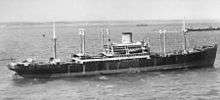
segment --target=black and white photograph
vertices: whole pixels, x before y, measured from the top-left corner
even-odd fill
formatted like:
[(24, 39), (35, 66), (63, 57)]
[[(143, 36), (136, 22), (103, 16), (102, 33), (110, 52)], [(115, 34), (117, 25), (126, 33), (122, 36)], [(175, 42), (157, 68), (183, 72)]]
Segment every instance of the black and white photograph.
[(220, 52), (218, 48), (218, 43), (220, 43), (220, 0), (0, 0), (0, 85), (0, 100), (220, 100)]

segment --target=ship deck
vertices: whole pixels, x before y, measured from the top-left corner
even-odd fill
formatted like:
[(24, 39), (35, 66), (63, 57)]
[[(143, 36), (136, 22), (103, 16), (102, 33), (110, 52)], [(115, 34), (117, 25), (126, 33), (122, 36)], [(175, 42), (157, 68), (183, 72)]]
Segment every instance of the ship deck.
[(121, 60), (130, 59), (143, 58), (150, 59), (150, 55), (139, 55), (135, 56), (127, 56), (121, 57), (107, 58), (102, 58), (90, 59), (86, 59), (72, 58), (74, 60), (81, 63), (88, 62), (94, 62), (107, 61)]

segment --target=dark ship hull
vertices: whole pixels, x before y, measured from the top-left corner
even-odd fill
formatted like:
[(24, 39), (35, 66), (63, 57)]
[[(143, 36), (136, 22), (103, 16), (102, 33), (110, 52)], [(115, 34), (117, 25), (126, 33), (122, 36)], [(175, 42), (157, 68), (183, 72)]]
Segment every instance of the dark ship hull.
[(214, 27), (211, 27), (207, 28), (188, 28), (187, 31), (193, 31), (191, 32), (196, 31), (209, 31), (220, 30), (220, 28), (219, 27), (213, 28)]
[(80, 76), (85, 75), (106, 74), (116, 73), (131, 72), (149, 71), (162, 70), (174, 69), (187, 68), (195, 68), (208, 67), (213, 66), (215, 60), (217, 48), (217, 44), (213, 44), (215, 45), (208, 46), (204, 46), (199, 48), (193, 48), (195, 49), (191, 52), (183, 53), (178, 53), (178, 52), (170, 54), (164, 55), (160, 55), (156, 53), (144, 54), (142, 53), (123, 56), (111, 57), (94, 58), (86, 59), (74, 59), (74, 61), (68, 62), (61, 62), (57, 64), (32, 64), (26, 65), (18, 64), (15, 66), (8, 65), (9, 69), (14, 71), (19, 75), (25, 77), (61, 77)]

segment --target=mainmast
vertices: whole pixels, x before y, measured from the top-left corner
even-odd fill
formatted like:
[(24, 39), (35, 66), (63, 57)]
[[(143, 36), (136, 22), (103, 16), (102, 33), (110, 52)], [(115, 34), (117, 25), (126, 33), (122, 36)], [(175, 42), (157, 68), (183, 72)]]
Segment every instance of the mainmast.
[(53, 24), (53, 40), (54, 44), (53, 51), (53, 56), (55, 60), (57, 58), (56, 49), (56, 40), (57, 40), (56, 36), (55, 23), (54, 21)]
[(102, 44), (105, 45), (105, 40), (106, 42), (105, 37), (106, 39), (105, 35), (106, 33), (107, 39), (107, 43), (110, 42), (110, 36), (109, 35), (110, 33), (108, 28), (104, 29), (101, 30), (102, 40)]
[[(160, 35), (163, 34), (163, 53), (165, 57), (166, 55), (166, 30), (159, 30), (159, 33)], [(160, 38), (160, 40), (161, 40), (161, 39)], [(161, 48), (162, 48), (162, 47), (161, 46)]]
[(107, 40), (108, 44), (111, 44), (108, 42), (112, 41), (110, 39), (110, 32), (108, 28), (106, 28)]
[(107, 36), (107, 40), (108, 52), (109, 53), (110, 48), (111, 50), (110, 43), (111, 45), (110, 41), (111, 42), (110, 36), (110, 32), (108, 28), (106, 28), (106, 31), (105, 29)]
[[(108, 50), (103, 50), (103, 51), (107, 51), (109, 54), (110, 50), (109, 52), (110, 48), (110, 43), (111, 39), (110, 41), (110, 35), (109, 37), (110, 33), (108, 28), (104, 29), (101, 29), (101, 36), (102, 40), (101, 38), (102, 42), (101, 40), (103, 48), (104, 49), (104, 45), (106, 45)], [(106, 40), (107, 38), (107, 42), (106, 44)]]
[(101, 40), (102, 44), (102, 48), (105, 44), (105, 40), (104, 29), (101, 29), (101, 36), (102, 34), (101, 38), (102, 36), (102, 42)]
[(85, 55), (85, 29), (81, 28), (82, 29), (79, 29), (80, 40), (81, 44), (80, 43), (81, 49), (81, 54)]

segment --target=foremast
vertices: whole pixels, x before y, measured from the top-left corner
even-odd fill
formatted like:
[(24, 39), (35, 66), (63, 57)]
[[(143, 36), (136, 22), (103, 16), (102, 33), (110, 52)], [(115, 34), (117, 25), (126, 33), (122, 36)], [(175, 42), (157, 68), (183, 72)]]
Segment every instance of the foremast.
[(186, 28), (185, 23), (185, 19), (183, 22), (182, 31), (184, 39), (184, 51), (186, 54), (187, 50), (187, 34), (188, 30)]
[(53, 22), (53, 58), (56, 59), (57, 59), (57, 52), (56, 54), (57, 46), (56, 47), (57, 43), (56, 44), (57, 40), (56, 35), (55, 22)]
[(54, 64), (56, 64), (60, 62), (60, 59), (57, 58), (57, 43), (56, 30), (55, 22), (53, 22), (53, 29), (52, 27), (53, 31), (52, 29), (53, 33), (53, 39), (52, 37), (53, 41), (53, 57), (49, 59), (49, 63)]

